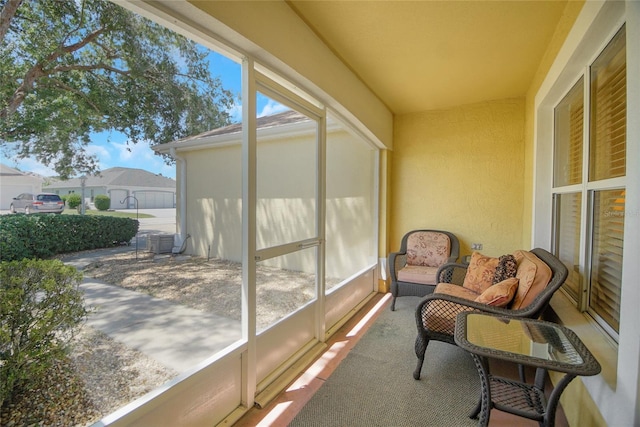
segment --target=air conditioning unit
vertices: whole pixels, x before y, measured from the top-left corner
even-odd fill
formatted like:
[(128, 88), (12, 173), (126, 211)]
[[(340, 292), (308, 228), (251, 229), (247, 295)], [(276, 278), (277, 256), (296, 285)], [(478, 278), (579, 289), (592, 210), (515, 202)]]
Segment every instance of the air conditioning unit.
[(158, 234), (148, 235), (147, 242), (147, 251), (157, 254), (167, 253), (171, 253), (174, 245), (174, 235)]

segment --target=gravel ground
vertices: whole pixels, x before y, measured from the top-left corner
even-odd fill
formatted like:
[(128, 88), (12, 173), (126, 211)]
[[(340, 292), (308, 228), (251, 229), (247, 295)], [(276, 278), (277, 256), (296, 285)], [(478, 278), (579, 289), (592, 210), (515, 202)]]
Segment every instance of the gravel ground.
[(62, 427), (90, 425), (127, 403), (157, 387), (178, 374), (174, 370), (169, 369), (141, 353), (128, 348), (100, 332), (85, 326), (79, 330), (67, 359), (58, 362), (48, 370), (41, 383), (33, 384), (27, 389), (20, 392), (12, 403), (3, 407), (0, 413), (0, 426), (51, 426)]
[[(74, 341), (68, 358), (53, 366), (41, 384), (35, 384), (20, 393), (12, 404), (3, 406), (0, 411), (0, 426), (87, 426), (176, 376), (176, 372), (139, 352), (128, 348), (98, 331), (83, 325)], [(226, 261), (197, 258), (160, 256), (147, 253), (138, 254), (138, 259), (130, 252), (107, 256), (85, 267), (84, 274), (108, 283), (176, 302), (189, 307), (239, 320), (241, 316), (240, 298), (242, 269), (240, 264)], [(258, 329), (262, 329), (313, 298), (314, 292), (314, 276), (268, 267), (260, 267), (257, 273)], [(334, 280), (326, 286), (331, 287), (338, 281)]]

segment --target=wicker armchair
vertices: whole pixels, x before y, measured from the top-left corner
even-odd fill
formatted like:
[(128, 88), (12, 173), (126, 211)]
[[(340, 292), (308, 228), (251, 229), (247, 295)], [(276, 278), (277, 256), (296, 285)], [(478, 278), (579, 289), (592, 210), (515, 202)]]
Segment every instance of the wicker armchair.
[[(454, 337), (455, 318), (461, 311), (481, 311), (506, 316), (532, 318), (539, 318), (547, 307), (553, 295), (565, 281), (569, 271), (560, 260), (544, 249), (538, 248), (529, 251), (548, 266), (551, 271), (551, 276), (546, 286), (538, 294), (529, 297), (527, 304), (516, 309), (494, 306), (437, 291), (427, 296), (419, 303), (416, 309), (416, 321), (418, 333), (415, 344), (415, 350), (418, 362), (413, 375), (416, 380), (420, 379), (421, 370), (424, 362), (425, 353), (430, 340), (435, 340), (455, 344)], [(449, 283), (462, 286), (469, 265), (453, 264), (443, 265), (437, 272), (438, 283)]]
[(409, 232), (402, 238), (400, 251), (389, 253), (389, 264), (391, 283), (391, 291), (393, 298), (390, 310), (395, 311), (396, 298), (402, 296), (424, 296), (432, 292), (436, 284), (436, 274), (440, 266), (446, 263), (456, 262), (459, 255), (459, 242), (456, 236), (449, 232), (438, 230), (414, 230)]

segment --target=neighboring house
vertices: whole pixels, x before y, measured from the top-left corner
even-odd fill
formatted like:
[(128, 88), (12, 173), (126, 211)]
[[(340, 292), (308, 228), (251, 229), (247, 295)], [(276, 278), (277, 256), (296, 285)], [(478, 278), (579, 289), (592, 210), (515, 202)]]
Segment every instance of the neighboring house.
[[(115, 167), (104, 170), (97, 174), (84, 178), (84, 197), (87, 202), (92, 203), (97, 195), (105, 194), (111, 198), (111, 209), (143, 208), (147, 209), (158, 208), (175, 208), (176, 184), (175, 180), (140, 169)], [(45, 187), (45, 191), (55, 193), (62, 196), (73, 193), (83, 194), (82, 178), (74, 178), (69, 180), (55, 182)]]
[(37, 176), (24, 173), (20, 171), (7, 166), (3, 164), (0, 164), (0, 209), (5, 210), (9, 209), (12, 199), (22, 193), (37, 193), (42, 192), (43, 179)]
[[(204, 257), (215, 257), (238, 262), (242, 260), (241, 235), (242, 182), (241, 165), (241, 125), (234, 124), (168, 143), (156, 145), (153, 149), (164, 154), (173, 153), (178, 160), (177, 184), (180, 189), (184, 180), (184, 191), (178, 192), (177, 214), (181, 236), (192, 235), (187, 252)], [(316, 150), (316, 123), (302, 114), (291, 110), (278, 114), (257, 118), (258, 157), (258, 204), (257, 244), (260, 248), (292, 241), (302, 241), (315, 233), (316, 203), (316, 167), (314, 162)], [(373, 147), (351, 133), (337, 121), (329, 119), (327, 127), (326, 239), (327, 243), (326, 277), (339, 281), (355, 273), (370, 263), (375, 263), (373, 237), (368, 237), (374, 229), (375, 206), (374, 185), (375, 151)], [(263, 262), (267, 265), (309, 273), (316, 271), (315, 258), (306, 252), (281, 259), (275, 258)], [(359, 164), (354, 169), (352, 161)]]

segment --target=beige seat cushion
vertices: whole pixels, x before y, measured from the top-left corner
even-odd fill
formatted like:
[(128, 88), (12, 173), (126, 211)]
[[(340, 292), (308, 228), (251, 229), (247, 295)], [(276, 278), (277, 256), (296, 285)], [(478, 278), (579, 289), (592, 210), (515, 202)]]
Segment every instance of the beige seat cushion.
[(518, 269), (515, 277), (519, 279), (519, 284), (511, 308), (516, 309), (524, 308), (532, 302), (542, 290), (546, 288), (552, 276), (552, 272), (549, 266), (532, 253), (528, 251), (518, 250), (513, 253), (518, 263)]
[(397, 278), (399, 281), (429, 285), (436, 285), (436, 275), (438, 267), (406, 265), (406, 266), (400, 269), (397, 274)]
[(477, 298), (479, 294), (469, 289), (459, 285), (447, 283), (439, 283), (434, 290), (434, 293), (442, 293), (454, 296), (459, 297), (473, 301)]
[[(471, 310), (470, 308), (446, 301), (442, 300), (434, 300), (428, 305), (424, 314), (423, 321), (425, 328), (434, 331), (452, 335), (454, 331), (456, 316), (461, 312)], [(471, 290), (458, 285), (446, 283), (439, 283), (435, 288), (434, 293), (442, 293), (467, 299), (472, 301), (479, 295)]]

